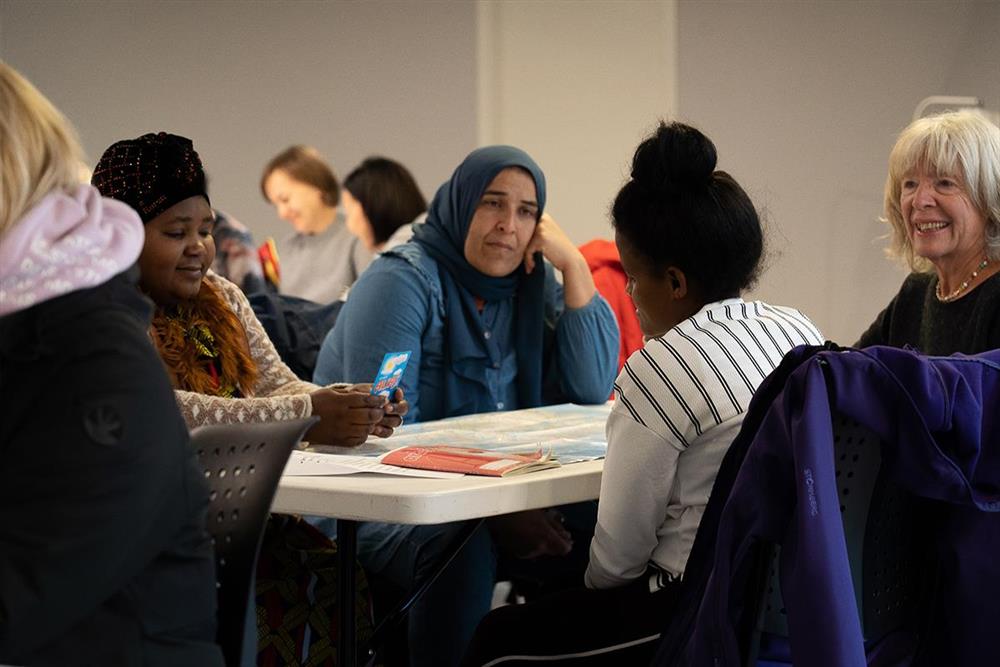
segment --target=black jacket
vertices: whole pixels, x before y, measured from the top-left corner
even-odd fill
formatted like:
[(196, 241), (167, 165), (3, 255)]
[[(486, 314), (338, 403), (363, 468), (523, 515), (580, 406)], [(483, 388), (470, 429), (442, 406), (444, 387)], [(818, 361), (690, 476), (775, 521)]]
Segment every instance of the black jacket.
[(139, 293), (133, 281), (124, 273), (95, 288), (73, 292), (0, 319), (0, 658), (0, 662), (30, 665), (222, 665), (221, 653), (214, 643), (216, 599), (212, 548), (204, 527), (207, 493), (163, 366), (146, 333), (152, 306)]

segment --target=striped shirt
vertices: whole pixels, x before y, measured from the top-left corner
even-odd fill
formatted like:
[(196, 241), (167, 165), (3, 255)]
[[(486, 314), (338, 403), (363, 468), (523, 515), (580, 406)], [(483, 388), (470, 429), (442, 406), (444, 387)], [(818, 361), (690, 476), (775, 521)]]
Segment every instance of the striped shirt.
[(591, 547), (591, 560), (586, 579), (589, 586), (603, 588), (621, 585), (643, 574), (650, 562), (676, 577), (681, 576), (721, 460), (737, 432), (754, 391), (788, 351), (801, 344), (822, 344), (823, 336), (806, 316), (795, 309), (735, 299), (712, 303), (631, 355), (614, 384), (616, 400), (607, 424), (608, 452), (603, 474), (597, 529)]

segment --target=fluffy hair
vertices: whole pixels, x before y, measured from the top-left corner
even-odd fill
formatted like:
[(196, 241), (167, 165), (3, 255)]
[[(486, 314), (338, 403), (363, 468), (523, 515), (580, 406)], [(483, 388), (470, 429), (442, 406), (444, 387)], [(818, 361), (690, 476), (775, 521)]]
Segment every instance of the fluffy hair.
[(931, 262), (914, 254), (900, 206), (902, 180), (916, 171), (925, 171), (933, 175), (951, 176), (961, 182), (972, 203), (986, 217), (986, 254), (992, 260), (1000, 260), (1000, 128), (976, 110), (963, 110), (917, 119), (902, 131), (890, 155), (888, 174), (885, 186), (884, 213), (883, 221), (890, 225), (890, 244), (886, 252), (916, 271), (931, 271)]

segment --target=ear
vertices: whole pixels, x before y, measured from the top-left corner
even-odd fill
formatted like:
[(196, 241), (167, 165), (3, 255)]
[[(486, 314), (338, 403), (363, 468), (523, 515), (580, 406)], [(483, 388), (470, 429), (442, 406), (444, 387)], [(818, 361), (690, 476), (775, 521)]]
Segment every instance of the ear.
[(685, 298), (688, 293), (688, 285), (685, 273), (680, 269), (671, 265), (665, 272), (664, 277), (669, 286), (668, 290), (672, 299), (677, 300)]

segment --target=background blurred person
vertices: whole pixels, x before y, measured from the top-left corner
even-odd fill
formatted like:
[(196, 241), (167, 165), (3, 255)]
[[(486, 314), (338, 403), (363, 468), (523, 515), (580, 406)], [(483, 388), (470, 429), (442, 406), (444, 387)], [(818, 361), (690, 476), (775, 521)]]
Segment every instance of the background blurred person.
[(348, 229), (363, 242), (366, 248), (373, 253), (382, 252), (408, 241), (412, 235), (412, 223), (420, 220), (427, 209), (427, 204), (412, 175), (402, 164), (383, 157), (369, 157), (347, 175), (343, 183), (342, 198)]
[(217, 274), (239, 286), (245, 294), (249, 294), (276, 289), (266, 280), (252, 235), (247, 227), (225, 212), (214, 208), (215, 224), (212, 234), (216, 250), (216, 256), (211, 268)]
[(332, 169), (313, 147), (295, 145), (278, 154), (264, 168), (260, 184), (262, 194), (275, 208), (279, 217), (294, 226), (294, 233), (278, 243), (281, 273), (280, 288), (281, 293), (325, 304), (340, 298), (344, 291), (352, 285), (371, 260), (372, 256), (359, 239), (350, 233), (339, 214), (340, 187)]
[(153, 306), (136, 288), (133, 266), (143, 246), (143, 225), (135, 212), (79, 181), (81, 153), (74, 131), (56, 109), (22, 77), (0, 61), (0, 394), (3, 398), (0, 445), (0, 661), (5, 664), (60, 665), (187, 665), (221, 667), (224, 659), (215, 643), (216, 594), (212, 548), (204, 528), (208, 494), (161, 362), (146, 335)]

